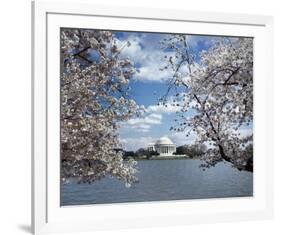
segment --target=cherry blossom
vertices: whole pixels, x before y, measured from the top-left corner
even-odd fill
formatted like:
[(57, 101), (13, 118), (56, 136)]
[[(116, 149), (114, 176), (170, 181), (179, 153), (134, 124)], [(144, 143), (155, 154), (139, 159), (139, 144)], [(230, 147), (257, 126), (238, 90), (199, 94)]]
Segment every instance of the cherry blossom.
[[(173, 71), (173, 75), (168, 83), (167, 93), (162, 97), (161, 102), (167, 102), (167, 98), (171, 91), (181, 88), (184, 92), (175, 94), (173, 105), (182, 107), (175, 125), (171, 129), (178, 132), (186, 132), (187, 136), (192, 132), (196, 134), (198, 143), (210, 146), (202, 158), (206, 162), (201, 166), (206, 167), (212, 166), (221, 161), (226, 161), (231, 163), (240, 170), (253, 171), (253, 153), (252, 146), (253, 138), (252, 134), (245, 136), (241, 136), (240, 129), (248, 125), (252, 125), (253, 119), (253, 39), (249, 38), (222, 38), (215, 40), (210, 48), (206, 51), (202, 51), (197, 60), (193, 50), (188, 41), (188, 36), (184, 35), (172, 35), (161, 41), (162, 49), (175, 52), (169, 58), (165, 56), (166, 62), (161, 70), (169, 70)], [(191, 116), (188, 114), (191, 109), (195, 110), (195, 114)]]
[[(120, 147), (118, 132), (118, 123), (128, 120), (137, 113), (137, 106), (134, 100), (130, 99), (128, 83), (135, 72), (133, 64), (129, 59), (120, 59), (120, 53), (122, 49), (117, 47), (114, 36), (110, 31), (75, 29), (62, 29), (61, 32), (61, 175), (63, 182), (67, 182), (71, 178), (75, 178), (82, 182), (86, 182), (90, 183), (107, 175), (113, 176), (125, 182), (127, 187), (137, 180), (135, 175), (136, 171), (136, 162), (131, 159), (125, 161), (122, 157), (122, 153), (115, 150)], [(123, 47), (130, 46), (127, 42)]]

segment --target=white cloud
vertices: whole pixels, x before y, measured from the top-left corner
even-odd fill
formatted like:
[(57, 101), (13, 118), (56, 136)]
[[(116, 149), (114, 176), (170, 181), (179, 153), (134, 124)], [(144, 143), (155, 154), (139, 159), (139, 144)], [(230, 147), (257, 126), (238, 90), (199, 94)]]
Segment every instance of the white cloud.
[[(160, 47), (157, 40), (163, 39), (164, 35), (159, 37), (156, 41), (154, 40), (151, 44), (151, 37), (149, 37), (145, 34), (139, 35), (135, 35), (133, 34), (124, 40), (116, 39), (117, 44), (119, 48), (124, 46), (129, 40), (130, 46), (124, 47), (121, 53), (121, 56), (128, 57), (136, 63), (141, 65), (139, 72), (135, 76), (136, 79), (140, 79), (143, 81), (155, 81), (162, 82), (172, 78), (172, 72), (167, 70), (161, 71), (160, 72), (160, 68), (165, 64), (163, 59), (165, 55), (169, 58), (172, 55), (174, 55), (174, 52), (164, 52)], [(214, 41), (218, 39), (217, 37), (197, 36), (187, 36), (188, 43), (191, 47), (196, 48), (203, 45), (207, 48), (213, 45)], [(179, 72), (184, 77), (183, 80), (189, 80), (189, 77), (185, 76), (188, 74), (188, 66), (182, 66)]]
[(149, 115), (149, 118), (156, 119), (162, 120), (160, 119), (162, 119), (162, 115), (161, 114), (153, 113)]
[(130, 46), (125, 46), (120, 54), (126, 57), (132, 58), (130, 59), (136, 58), (139, 60), (144, 60), (142, 50), (139, 40), (140, 39), (136, 37), (132, 38), (129, 38), (128, 40), (124, 41), (117, 40), (117, 46), (120, 48), (122, 48), (126, 43), (128, 41), (130, 42)]
[(139, 128), (146, 129), (150, 129), (150, 125), (144, 124), (139, 124), (139, 126), (138, 124)]
[[(164, 56), (164, 52), (160, 48), (154, 47), (152, 48), (147, 45), (150, 41), (145, 41), (145, 36), (144, 38), (132, 36), (125, 41), (117, 40), (117, 46), (122, 47), (128, 40), (132, 44), (128, 47), (124, 47), (121, 53), (122, 56), (127, 57), (133, 61), (137, 64), (141, 65), (138, 72), (134, 77), (143, 81), (156, 81), (161, 82), (170, 78), (171, 78), (171, 74), (168, 70), (160, 71), (160, 68), (163, 67), (163, 63), (162, 59)], [(170, 52), (165, 52), (166, 56), (172, 53)], [(145, 47), (142, 47), (141, 44), (145, 45)]]
[[(146, 108), (145, 109), (146, 112), (155, 113), (169, 114), (179, 112), (184, 105), (183, 100), (185, 94), (186, 93), (182, 92), (177, 95), (179, 96), (171, 96), (167, 97), (165, 104), (161, 103), (158, 105), (151, 105)], [(176, 105), (177, 104), (179, 105)]]
[(176, 111), (180, 111), (181, 108), (178, 106), (173, 106), (173, 105), (169, 103), (168, 102), (166, 106), (162, 105), (151, 105), (146, 108), (147, 113), (148, 112), (163, 113), (169, 113), (167, 114), (178, 112)]
[(160, 114), (152, 113), (144, 117), (138, 118), (133, 118), (129, 120), (126, 122), (121, 123), (121, 127), (126, 129), (128, 128), (132, 131), (141, 132), (145, 133), (150, 131), (152, 125), (158, 125), (162, 124), (162, 115)]
[(126, 138), (120, 139), (121, 144), (122, 144), (124, 150), (131, 151), (135, 151), (139, 149), (140, 148), (147, 148), (149, 144), (155, 142), (155, 139), (151, 137), (138, 137), (136, 138)]
[(242, 127), (240, 128), (236, 131), (234, 131), (232, 132), (239, 133), (241, 138), (243, 138), (249, 136), (253, 134), (253, 130), (252, 128)]
[(162, 116), (163, 115), (159, 114), (151, 113), (153, 114), (149, 114), (149, 115), (142, 118), (133, 118), (127, 121), (126, 124), (130, 125), (134, 126), (132, 125), (150, 124), (161, 124)]
[(169, 135), (169, 136), (174, 143), (178, 146), (189, 144), (194, 144), (197, 138), (196, 134), (192, 132), (190, 134), (187, 138), (186, 133), (187, 132), (174, 132)]
[(139, 69), (139, 74), (138, 72), (135, 76), (136, 79), (139, 79), (143, 81), (153, 81), (162, 82), (172, 78), (171, 72), (167, 71), (169, 70), (160, 71), (159, 69), (162, 65), (156, 58), (152, 60), (151, 60), (149, 64), (144, 64), (144, 66)]

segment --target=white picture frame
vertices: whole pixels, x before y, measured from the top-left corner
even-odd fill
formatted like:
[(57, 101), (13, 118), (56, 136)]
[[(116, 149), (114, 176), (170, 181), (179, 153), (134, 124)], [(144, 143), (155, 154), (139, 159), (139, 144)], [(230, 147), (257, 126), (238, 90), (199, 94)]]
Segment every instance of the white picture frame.
[[(45, 2), (32, 2), (33, 11), (32, 74), (32, 204), (32, 229), (34, 234), (44, 234), (54, 232), (65, 232), (144, 227), (180, 225), (195, 223), (202, 223), (262, 219), (272, 218), (273, 210), (273, 111), (272, 98), (273, 84), (273, 49), (272, 28), (273, 20), (271, 16), (246, 15), (236, 14), (197, 12), (190, 12), (178, 10), (168, 10), (103, 6), (83, 3), (79, 4), (75, 3)], [(59, 103), (59, 27), (71, 27), (112, 29), (159, 32), (170, 32), (243, 36), (250, 36), (255, 38), (254, 51), (255, 58), (254, 75), (254, 147), (255, 151), (254, 182), (254, 196), (250, 198), (241, 198), (171, 201), (165, 202), (129, 203), (99, 205), (60, 207), (59, 200), (60, 193), (59, 182)]]

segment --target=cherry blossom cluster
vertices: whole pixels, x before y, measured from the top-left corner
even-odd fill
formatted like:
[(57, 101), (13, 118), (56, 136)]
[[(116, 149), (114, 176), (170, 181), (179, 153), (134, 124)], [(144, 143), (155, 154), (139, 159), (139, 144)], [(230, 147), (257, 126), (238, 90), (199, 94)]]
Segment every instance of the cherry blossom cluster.
[[(122, 49), (117, 47), (113, 34), (109, 31), (78, 29), (61, 29), (61, 36), (61, 151), (61, 174), (63, 182), (67, 182), (70, 178), (75, 178), (82, 182), (90, 183), (107, 175), (113, 176), (125, 182), (127, 187), (138, 180), (135, 175), (137, 170), (135, 161), (131, 159), (125, 161), (122, 157), (122, 152), (117, 150), (120, 146), (118, 131), (118, 123), (128, 120), (136, 114), (138, 108), (134, 100), (129, 98), (129, 82), (135, 72), (134, 64), (128, 58), (120, 58), (120, 53)], [(128, 42), (122, 47), (130, 46)]]

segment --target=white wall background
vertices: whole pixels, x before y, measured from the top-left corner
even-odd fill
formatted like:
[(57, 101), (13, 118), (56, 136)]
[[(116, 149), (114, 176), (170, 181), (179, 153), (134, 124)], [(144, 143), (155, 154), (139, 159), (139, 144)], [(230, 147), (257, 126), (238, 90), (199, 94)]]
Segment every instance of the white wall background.
[[(0, 234), (7, 235), (28, 234), (30, 230), (30, 153), (30, 83), (30, 23), (31, 5), (29, 0), (7, 0), (0, 3), (0, 73), (0, 154), (1, 158), (0, 163)], [(93, 3), (101, 4), (120, 5), (139, 7), (174, 8), (193, 10), (238, 13), (260, 14), (273, 15), (275, 19), (274, 33), (275, 47), (275, 128), (275, 219), (270, 221), (259, 221), (235, 223), (214, 224), (161, 228), (99, 232), (95, 234), (105, 235), (114, 234), (118, 235), (145, 234), (202, 234), (215, 235), (226, 234), (230, 235), (245, 234), (281, 234), (281, 188), (280, 184), (281, 174), (281, 161), (278, 155), (278, 145), (281, 138), (278, 139), (280, 130), (280, 104), (281, 98), (280, 93), (281, 81), (279, 59), (281, 36), (281, 8), (278, 0), (179, 0), (92, 0)]]

